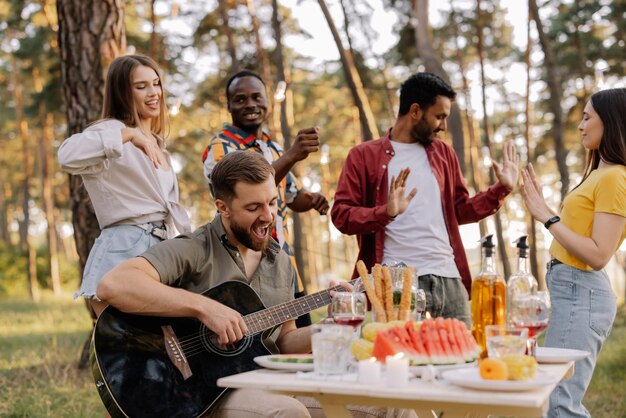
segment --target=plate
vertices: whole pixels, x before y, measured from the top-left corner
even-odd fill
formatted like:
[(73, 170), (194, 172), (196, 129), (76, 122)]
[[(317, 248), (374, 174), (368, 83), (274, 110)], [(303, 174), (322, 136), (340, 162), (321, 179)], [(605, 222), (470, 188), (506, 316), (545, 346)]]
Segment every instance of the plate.
[(582, 359), (590, 355), (590, 353), (586, 351), (571, 349), (547, 347), (536, 347), (536, 360), (540, 363), (564, 363)]
[[(438, 375), (445, 371), (449, 370), (453, 370), (466, 368), (475, 366), (477, 361), (473, 361), (473, 362), (457, 364), (433, 365), (432, 366), (437, 374)], [(409, 370), (414, 376), (420, 377), (423, 371), (430, 366), (426, 365), (422, 365), (420, 366), (410, 366)]]
[(556, 383), (556, 379), (552, 376), (538, 369), (537, 374), (534, 379), (522, 381), (496, 380), (486, 380), (481, 378), (477, 366), (472, 368), (449, 370), (442, 373), (442, 378), (451, 383), (463, 387), (482, 390), (509, 392), (531, 390), (539, 388), (539, 387)]
[(255, 357), (253, 360), (259, 365), (266, 368), (279, 370), (298, 371), (313, 371), (313, 357), (309, 354), (303, 354), (301, 355), (268, 355)]

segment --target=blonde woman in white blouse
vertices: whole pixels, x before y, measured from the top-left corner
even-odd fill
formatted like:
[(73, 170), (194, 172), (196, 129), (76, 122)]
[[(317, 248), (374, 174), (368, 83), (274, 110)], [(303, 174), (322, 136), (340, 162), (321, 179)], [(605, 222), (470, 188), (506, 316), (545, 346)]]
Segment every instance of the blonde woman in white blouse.
[(80, 175), (91, 199), (101, 231), (88, 257), (80, 289), (75, 295), (87, 297), (98, 315), (105, 306), (96, 296), (96, 289), (102, 276), (121, 262), (142, 253), (150, 247), (164, 239), (173, 237), (176, 232), (190, 232), (190, 224), (186, 211), (179, 203), (179, 193), (176, 175), (161, 135), (164, 131), (165, 119), (164, 94), (158, 67), (152, 59), (141, 55), (127, 55), (115, 59), (110, 65), (106, 80), (102, 119), (83, 131), (66, 139), (59, 149), (58, 156), (62, 168), (71, 174)]

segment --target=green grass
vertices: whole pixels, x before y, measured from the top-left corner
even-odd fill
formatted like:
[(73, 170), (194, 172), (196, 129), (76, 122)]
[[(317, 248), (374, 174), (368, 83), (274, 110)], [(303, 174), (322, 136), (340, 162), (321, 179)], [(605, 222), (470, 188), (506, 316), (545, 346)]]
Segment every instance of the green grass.
[(103, 410), (89, 371), (77, 369), (77, 363), (81, 349), (90, 329), (91, 320), (82, 301), (72, 301), (69, 296), (55, 298), (45, 294), (43, 302), (36, 304), (29, 301), (0, 301), (0, 417), (103, 417)]
[[(57, 418), (102, 417), (104, 411), (94, 386), (90, 371), (77, 369), (77, 362), (82, 346), (90, 329), (90, 319), (82, 301), (72, 301), (70, 296), (55, 297), (45, 294), (43, 302), (36, 304), (29, 301), (0, 301), (0, 417), (53, 417)], [(620, 418), (626, 416), (626, 306), (619, 310), (613, 330), (601, 354), (592, 383), (585, 400), (586, 405), (594, 417)]]

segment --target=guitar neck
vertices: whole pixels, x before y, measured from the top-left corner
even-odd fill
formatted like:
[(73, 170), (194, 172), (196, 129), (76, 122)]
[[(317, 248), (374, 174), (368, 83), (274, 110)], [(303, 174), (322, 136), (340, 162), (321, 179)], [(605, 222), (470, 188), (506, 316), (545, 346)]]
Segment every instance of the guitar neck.
[(331, 303), (330, 291), (345, 291), (346, 289), (337, 284), (337, 286), (308, 295), (246, 315), (243, 318), (248, 328), (248, 335), (253, 335), (281, 324), (290, 320), (294, 320), (300, 316)]

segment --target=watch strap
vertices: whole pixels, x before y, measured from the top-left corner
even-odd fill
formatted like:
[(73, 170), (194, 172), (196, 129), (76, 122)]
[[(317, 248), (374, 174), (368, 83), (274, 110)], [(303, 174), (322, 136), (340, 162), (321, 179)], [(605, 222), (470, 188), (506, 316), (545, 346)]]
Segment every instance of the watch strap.
[(553, 216), (544, 223), (545, 228), (548, 229), (554, 224), (560, 221), (562, 219), (558, 216)]

